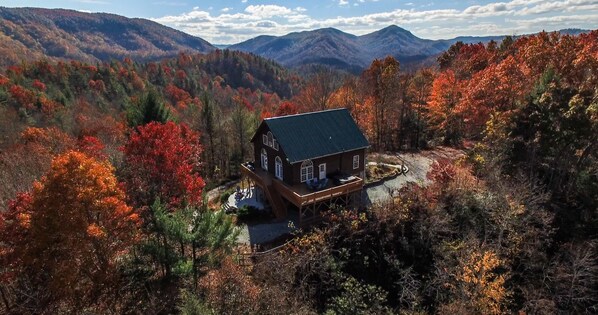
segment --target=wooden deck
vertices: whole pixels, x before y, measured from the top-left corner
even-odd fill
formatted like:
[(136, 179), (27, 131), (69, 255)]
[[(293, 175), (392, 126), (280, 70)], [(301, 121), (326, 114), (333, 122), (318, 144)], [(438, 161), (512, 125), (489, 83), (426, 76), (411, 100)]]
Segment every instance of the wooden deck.
[(254, 172), (244, 165), (240, 165), (242, 174), (248, 177), (264, 190), (274, 190), (287, 200), (299, 208), (338, 197), (351, 194), (362, 190), (364, 184), (364, 180), (358, 177), (346, 184), (336, 185), (330, 179), (326, 188), (315, 192), (308, 189), (305, 184), (290, 186), (261, 169), (257, 167)]

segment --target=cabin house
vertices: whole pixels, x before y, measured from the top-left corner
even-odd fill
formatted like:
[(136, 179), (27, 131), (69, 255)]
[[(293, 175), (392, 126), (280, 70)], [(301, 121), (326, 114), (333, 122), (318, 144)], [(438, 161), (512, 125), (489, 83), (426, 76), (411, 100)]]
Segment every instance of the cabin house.
[(358, 197), (363, 187), (365, 172), (365, 151), (370, 145), (346, 109), (330, 110), (264, 119), (251, 139), (254, 149), (254, 162), (244, 163), (241, 167), (242, 174), (253, 184), (262, 190), (269, 202), (275, 215), (281, 219), (287, 217), (287, 204), (292, 204), (299, 209), (300, 222), (309, 211), (313, 216), (317, 216), (320, 206), (340, 202), (348, 203), (351, 198)]

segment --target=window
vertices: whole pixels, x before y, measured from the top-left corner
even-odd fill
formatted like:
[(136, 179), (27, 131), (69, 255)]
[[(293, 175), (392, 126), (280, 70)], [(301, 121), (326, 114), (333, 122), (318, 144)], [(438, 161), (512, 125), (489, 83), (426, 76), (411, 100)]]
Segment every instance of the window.
[(310, 160), (306, 161), (304, 161), (301, 165), (300, 180), (301, 182), (305, 182), (309, 180), (313, 179), (313, 162)]
[(359, 167), (359, 155), (354, 155), (353, 158), (353, 169), (358, 169)]
[(261, 154), (261, 165), (262, 169), (266, 170), (267, 172), (268, 168), (268, 158), (266, 150), (263, 148), (262, 147)]
[(274, 146), (273, 142), (274, 142), (273, 138), (273, 134), (270, 132), (268, 132), (267, 135), (268, 144), (271, 148), (272, 147)]
[(270, 131), (266, 134), (263, 134), (262, 137), (263, 144), (273, 148), (274, 149), (278, 151), (279, 149), (279, 145), (277, 141), (273, 136), (273, 135)]
[(275, 175), (278, 179), (283, 180), (283, 167), (281, 158), (278, 156), (276, 156), (275, 161)]

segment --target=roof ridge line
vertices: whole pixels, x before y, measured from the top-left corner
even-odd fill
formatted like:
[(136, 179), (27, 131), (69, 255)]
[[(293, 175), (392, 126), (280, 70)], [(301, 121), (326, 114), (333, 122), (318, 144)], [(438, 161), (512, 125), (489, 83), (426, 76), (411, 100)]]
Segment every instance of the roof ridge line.
[(342, 107), (344, 108), (337, 108), (311, 112), (295, 114), (282, 116), (273, 117), (265, 118), (264, 121), (291, 117), (308, 115), (313, 114), (317, 114), (327, 112), (344, 110), (348, 110), (349, 109)]

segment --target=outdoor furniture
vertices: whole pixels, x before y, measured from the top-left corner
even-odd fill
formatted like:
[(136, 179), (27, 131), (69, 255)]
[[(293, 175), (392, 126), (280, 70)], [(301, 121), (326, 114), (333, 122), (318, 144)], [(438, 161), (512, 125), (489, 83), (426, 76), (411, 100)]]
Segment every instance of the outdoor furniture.
[(311, 190), (316, 190), (316, 189), (318, 186), (318, 179), (316, 178), (311, 178), (313, 179), (308, 179), (306, 182), (306, 186)]
[(325, 179), (320, 180), (315, 190), (321, 190), (325, 188), (327, 186), (328, 182), (328, 178), (323, 178)]
[(357, 177), (352, 175), (342, 174), (334, 177), (335, 183), (339, 185), (343, 185), (348, 183), (356, 179), (357, 179)]

